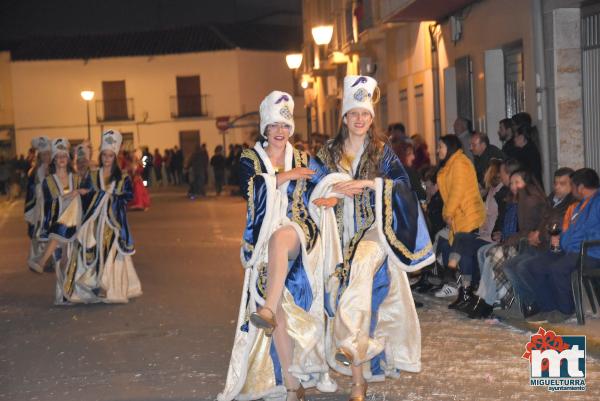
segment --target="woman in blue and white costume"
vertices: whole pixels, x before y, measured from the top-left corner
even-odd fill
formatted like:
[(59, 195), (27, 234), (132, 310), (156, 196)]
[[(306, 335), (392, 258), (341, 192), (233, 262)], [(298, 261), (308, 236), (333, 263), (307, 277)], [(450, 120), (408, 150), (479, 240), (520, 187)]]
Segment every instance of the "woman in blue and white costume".
[(45, 265), (48, 260), (54, 260), (57, 279), (56, 283), (55, 304), (65, 304), (70, 303), (72, 297), (79, 298), (75, 283), (77, 267), (77, 245), (75, 240), (82, 218), (82, 211), (81, 196), (86, 194), (90, 191), (81, 187), (81, 182), (78, 175), (73, 172), (71, 165), (68, 140), (64, 138), (59, 138), (52, 141), (52, 163), (49, 169), (49, 174), (42, 183), (43, 205), (43, 219), (40, 240), (46, 243), (43, 255), (38, 259), (30, 260), (30, 266), (34, 269)]
[(411, 190), (408, 177), (400, 161), (389, 146), (377, 134), (373, 125), (373, 97), (377, 95), (377, 83), (373, 78), (364, 76), (347, 76), (344, 80), (344, 93), (342, 107), (343, 120), (337, 136), (322, 148), (310, 166), (316, 171), (312, 181), (319, 182), (311, 196), (317, 203), (338, 198), (335, 209), (311, 209), (311, 213), (322, 232), (336, 231), (340, 236), (325, 248), (326, 254), (323, 260), (334, 260), (338, 263), (326, 263), (324, 272), (326, 293), (325, 304), (328, 320), (327, 358), (330, 366), (339, 372), (352, 376), (352, 400), (365, 400), (368, 381), (381, 381), (387, 376), (396, 377), (401, 370), (420, 372), (420, 327), (406, 272), (418, 270), (434, 261), (431, 243), (422, 211), (415, 195)]
[[(40, 258), (44, 251), (44, 247), (45, 243), (39, 240), (40, 233), (43, 217), (43, 200), (41, 186), (43, 182), (48, 174), (50, 164), (52, 160), (51, 151), (51, 142), (46, 136), (41, 136), (33, 139), (31, 143), (32, 148), (36, 150), (36, 161), (28, 173), (28, 179), (26, 193), (24, 213), (28, 228), (28, 235), (30, 239), (30, 250), (28, 260), (36, 260)], [(28, 263), (30, 269), (38, 274), (43, 272), (43, 266)]]
[(260, 131), (263, 143), (257, 142), (254, 148), (245, 150), (241, 157), (241, 178), (243, 194), (247, 200), (247, 222), (243, 236), (241, 258), (245, 271), (245, 277), (233, 348), (225, 388), (218, 397), (218, 401), (251, 400), (262, 398), (285, 398), (289, 401), (303, 400), (305, 388), (315, 386), (322, 391), (335, 391), (336, 387), (327, 374), (328, 368), (324, 353), (323, 291), (321, 254), (322, 246), (317, 228), (308, 213), (308, 179), (315, 173), (307, 168), (309, 161), (306, 154), (293, 148), (288, 139), (294, 133), (293, 98), (285, 92), (273, 91), (260, 104)]
[(84, 199), (84, 213), (83, 222), (77, 237), (81, 245), (78, 262), (83, 275), (80, 282), (88, 288), (92, 287), (100, 302), (111, 303), (126, 303), (132, 298), (142, 295), (141, 284), (135, 269), (132, 258), (135, 251), (133, 240), (126, 215), (128, 202), (133, 198), (132, 182), (128, 174), (123, 174), (118, 165), (117, 158), (122, 141), (122, 135), (117, 130), (107, 130), (102, 135), (100, 152), (99, 169), (89, 173), (86, 185), (91, 191)]

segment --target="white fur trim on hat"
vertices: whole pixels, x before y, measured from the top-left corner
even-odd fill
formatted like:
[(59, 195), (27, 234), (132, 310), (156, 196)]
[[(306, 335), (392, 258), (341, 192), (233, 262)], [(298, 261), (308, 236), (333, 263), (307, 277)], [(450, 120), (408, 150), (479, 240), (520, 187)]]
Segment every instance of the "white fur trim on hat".
[(102, 135), (102, 141), (100, 151), (101, 152), (105, 150), (109, 150), (113, 151), (117, 156), (121, 146), (122, 140), (122, 136), (120, 132), (116, 130), (107, 130)]
[(260, 135), (264, 136), (267, 125), (275, 123), (283, 123), (291, 126), (290, 132), (290, 136), (293, 135), (295, 126), (293, 114), (294, 108), (294, 101), (292, 96), (286, 92), (278, 91), (273, 91), (261, 102), (259, 112), (260, 110)]
[(32, 139), (31, 144), (32, 148), (39, 152), (51, 151), (52, 145), (52, 144), (49, 138), (45, 136), (40, 136)]
[(70, 157), (69, 152), (70, 145), (69, 141), (65, 138), (57, 138), (52, 141), (52, 159), (54, 159), (58, 154), (63, 153)]
[(365, 76), (355, 76), (353, 75), (344, 77), (344, 83), (342, 109), (342, 116), (345, 116), (348, 111), (355, 108), (362, 108), (368, 110), (374, 118), (375, 115), (373, 107), (373, 97), (375, 90), (377, 87), (377, 81), (371, 77)]

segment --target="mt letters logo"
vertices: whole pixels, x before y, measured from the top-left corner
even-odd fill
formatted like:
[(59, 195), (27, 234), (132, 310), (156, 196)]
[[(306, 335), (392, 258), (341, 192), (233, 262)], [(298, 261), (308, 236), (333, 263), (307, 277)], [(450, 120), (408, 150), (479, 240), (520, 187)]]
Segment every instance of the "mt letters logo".
[(521, 357), (530, 361), (530, 386), (545, 386), (549, 391), (586, 391), (585, 379), (586, 373), (586, 336), (561, 336), (550, 330), (546, 331), (541, 326), (537, 333), (531, 336), (529, 341), (526, 345), (526, 351)]

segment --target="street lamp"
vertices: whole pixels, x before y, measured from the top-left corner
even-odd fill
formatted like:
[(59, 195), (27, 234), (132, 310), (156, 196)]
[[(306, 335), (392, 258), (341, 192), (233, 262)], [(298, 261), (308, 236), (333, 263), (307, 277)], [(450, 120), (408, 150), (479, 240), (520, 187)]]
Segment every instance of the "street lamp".
[(91, 141), (91, 136), (90, 115), (90, 111), (89, 107), (90, 101), (94, 98), (95, 92), (93, 91), (87, 90), (83, 90), (85, 91), (81, 91), (81, 96), (84, 101), (86, 101), (87, 115), (88, 140), (89, 141)]
[(287, 55), (286, 56), (286, 62), (288, 66), (291, 70), (294, 70), (300, 67), (301, 64), (303, 59), (303, 54), (301, 53), (292, 53)]
[(323, 25), (317, 26), (312, 28), (312, 35), (314, 40), (317, 45), (328, 45), (331, 41), (333, 33), (333, 25)]

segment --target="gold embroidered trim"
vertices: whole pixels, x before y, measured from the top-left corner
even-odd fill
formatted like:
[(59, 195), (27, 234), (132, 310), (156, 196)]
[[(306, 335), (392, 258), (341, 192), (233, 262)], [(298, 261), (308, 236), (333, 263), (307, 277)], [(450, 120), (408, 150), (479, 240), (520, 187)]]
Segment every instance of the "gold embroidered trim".
[(250, 159), (253, 163), (254, 168), (255, 172), (255, 175), (261, 174), (262, 172), (259, 158), (255, 151), (251, 149), (244, 149), (241, 154), (241, 158), (246, 158)]
[(249, 216), (251, 221), (253, 221), (255, 216), (254, 203), (254, 177), (251, 177), (248, 183), (247, 195), (248, 197), (248, 210)]
[(431, 251), (432, 245), (430, 241), (422, 250), (415, 253), (412, 252), (401, 242), (397, 238), (392, 227), (392, 197), (393, 181), (385, 179), (384, 182), (384, 194), (383, 194), (385, 205), (385, 209), (384, 213), (385, 215), (384, 230), (386, 237), (392, 246), (399, 250), (404, 256), (411, 260), (417, 260), (421, 259)]

